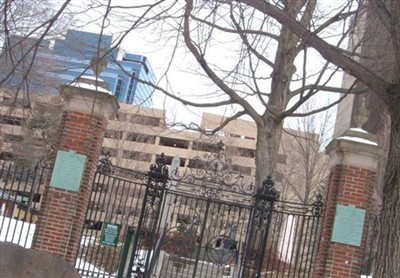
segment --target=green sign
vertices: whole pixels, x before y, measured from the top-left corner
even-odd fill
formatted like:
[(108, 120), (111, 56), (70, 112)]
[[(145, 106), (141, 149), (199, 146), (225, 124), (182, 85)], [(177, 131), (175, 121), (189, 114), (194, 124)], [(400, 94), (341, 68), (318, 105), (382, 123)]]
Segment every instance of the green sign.
[(345, 206), (339, 204), (336, 208), (336, 213), (331, 241), (356, 246), (360, 246), (361, 244), (362, 234), (364, 225), (365, 215), (365, 210), (356, 208), (355, 206)]
[(103, 230), (101, 237), (101, 244), (106, 246), (115, 247), (117, 246), (119, 234), (121, 228), (121, 224), (103, 223), (105, 224)]
[(75, 191), (79, 191), (81, 180), (85, 166), (86, 160), (86, 155), (78, 154), (73, 151), (66, 151), (58, 150), (57, 155), (51, 179), (50, 186), (60, 188), (67, 190)]

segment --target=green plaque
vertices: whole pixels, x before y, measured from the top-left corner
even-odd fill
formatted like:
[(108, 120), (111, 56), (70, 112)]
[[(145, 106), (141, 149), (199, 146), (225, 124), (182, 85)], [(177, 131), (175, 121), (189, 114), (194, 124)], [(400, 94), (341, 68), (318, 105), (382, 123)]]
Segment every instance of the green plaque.
[(60, 188), (67, 190), (75, 191), (79, 191), (82, 175), (85, 167), (86, 159), (86, 155), (77, 154), (76, 152), (72, 151), (66, 151), (58, 150), (57, 155), (51, 179), (50, 186)]
[(360, 246), (361, 244), (362, 234), (364, 225), (365, 215), (365, 210), (356, 208), (355, 206), (351, 206), (337, 205), (336, 209), (336, 213), (331, 241), (356, 246)]
[(101, 244), (107, 246), (112, 247), (116, 247), (118, 242), (119, 233), (121, 228), (121, 224), (103, 223), (105, 224), (102, 232), (101, 239)]

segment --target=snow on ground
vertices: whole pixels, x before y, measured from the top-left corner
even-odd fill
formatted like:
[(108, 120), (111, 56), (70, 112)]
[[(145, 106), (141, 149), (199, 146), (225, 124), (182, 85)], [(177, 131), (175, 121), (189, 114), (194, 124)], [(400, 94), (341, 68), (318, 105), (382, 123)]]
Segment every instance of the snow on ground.
[(35, 232), (36, 224), (26, 222), (19, 220), (12, 219), (7, 217), (0, 216), (0, 241), (7, 242), (11, 242), (19, 245), (26, 248), (31, 248), (34, 232)]
[(89, 278), (96, 277), (101, 278), (116, 277), (116, 273), (112, 274), (106, 272), (87, 262), (77, 259), (75, 266), (75, 268), (79, 269), (81, 273), (80, 274), (82, 278)]

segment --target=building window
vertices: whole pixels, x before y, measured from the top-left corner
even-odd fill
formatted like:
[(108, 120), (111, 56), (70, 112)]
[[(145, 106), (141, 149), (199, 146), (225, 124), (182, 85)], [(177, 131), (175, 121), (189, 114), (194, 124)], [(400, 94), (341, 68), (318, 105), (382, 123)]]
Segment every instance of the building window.
[(111, 130), (106, 130), (104, 138), (109, 138), (121, 140), (122, 138), (122, 131), (117, 130), (113, 130), (109, 129)]
[(149, 135), (136, 133), (128, 133), (126, 139), (128, 141), (139, 142), (149, 144), (154, 144), (156, 140), (156, 136)]
[(251, 140), (255, 140), (255, 139), (254, 137), (250, 137), (242, 135), (233, 134), (229, 134), (230, 137), (244, 139)]
[(118, 78), (115, 91), (115, 97), (119, 99), (121, 93), (122, 83), (123, 82), (121, 77), (118, 77)]
[(237, 156), (252, 158), (256, 157), (255, 156), (255, 150), (246, 148), (235, 147), (231, 146), (227, 146), (226, 148), (226, 152), (229, 154)]
[(124, 150), (123, 153), (123, 158), (128, 159), (140, 161), (149, 162), (151, 161), (151, 157), (152, 155), (148, 153), (138, 152), (134, 151), (130, 151)]
[(129, 121), (132, 123), (145, 125), (157, 127), (158, 126), (160, 126), (160, 122), (161, 124), (160, 118), (148, 116), (140, 115), (132, 115)]
[(207, 152), (218, 152), (220, 151), (220, 147), (217, 144), (213, 143), (195, 142), (193, 142), (193, 146), (192, 149), (195, 150)]
[(117, 155), (117, 149), (113, 148), (111, 148), (103, 147), (102, 150), (103, 153), (109, 153), (111, 156), (116, 157)]
[(178, 139), (170, 138), (160, 137), (160, 144), (161, 146), (165, 146), (177, 148), (188, 149), (189, 144), (188, 141)]
[(127, 103), (127, 104), (131, 103), (131, 99), (134, 95), (133, 91), (134, 89), (134, 83), (137, 81), (135, 80), (136, 74), (133, 72), (132, 71), (130, 78), (130, 80), (128, 88), (128, 93), (126, 99), (125, 98), (125, 103)]

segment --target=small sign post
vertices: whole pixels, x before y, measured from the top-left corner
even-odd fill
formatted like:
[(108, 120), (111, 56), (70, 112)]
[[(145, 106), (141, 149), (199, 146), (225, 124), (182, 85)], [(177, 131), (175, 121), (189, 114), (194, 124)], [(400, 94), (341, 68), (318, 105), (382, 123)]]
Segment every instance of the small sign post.
[(102, 232), (101, 239), (101, 244), (105, 246), (114, 247), (116, 247), (118, 242), (119, 235), (121, 227), (121, 224), (104, 223), (105, 225)]

